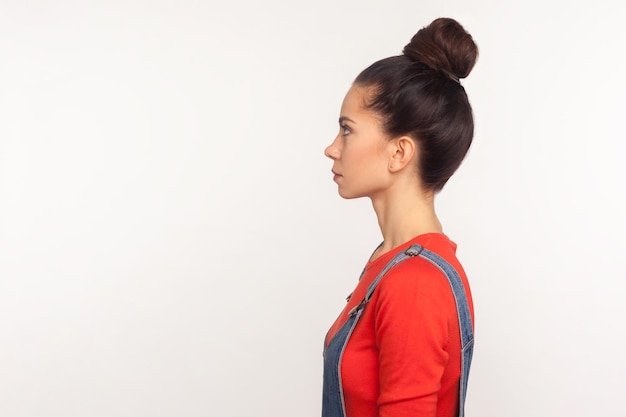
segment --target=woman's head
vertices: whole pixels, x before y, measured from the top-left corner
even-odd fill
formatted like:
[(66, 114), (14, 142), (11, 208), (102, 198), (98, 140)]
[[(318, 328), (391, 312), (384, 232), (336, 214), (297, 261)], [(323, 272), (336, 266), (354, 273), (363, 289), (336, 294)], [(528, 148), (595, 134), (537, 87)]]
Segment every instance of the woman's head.
[(464, 89), (458, 81), (469, 74), (477, 59), (478, 49), (472, 38), (459, 23), (452, 19), (440, 18), (418, 31), (400, 55), (380, 60), (364, 70), (356, 79), (353, 87), (366, 92), (363, 104), (364, 109), (371, 111), (379, 118), (382, 131), (387, 138), (409, 137), (415, 142), (417, 170), (424, 190), (439, 191), (460, 165), (468, 150), (472, 141), (474, 127), (471, 107)]

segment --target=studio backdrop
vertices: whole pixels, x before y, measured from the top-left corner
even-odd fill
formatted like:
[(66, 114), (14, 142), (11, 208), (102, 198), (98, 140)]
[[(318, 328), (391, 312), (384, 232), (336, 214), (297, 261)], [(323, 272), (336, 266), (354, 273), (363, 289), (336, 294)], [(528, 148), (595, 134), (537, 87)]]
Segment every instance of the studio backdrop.
[(369, 200), (341, 200), (322, 149), (337, 135), (340, 104), (355, 75), (376, 60), (398, 54), (416, 31), (441, 15), (456, 18), (473, 36), (481, 51), (476, 68), (462, 83), (473, 105), (476, 123), (475, 141), (462, 167), (435, 200), (445, 233), (455, 241), (471, 282), (476, 310), (476, 343), (468, 393), (467, 416), (623, 416), (625, 273), (624, 118), (626, 114), (624, 5), (616, 1), (573, 2), (417, 1), (151, 1), (0, 1), (0, 415), (10, 417), (216, 416), (305, 417), (321, 415), (322, 340), (355, 284), (363, 265), (381, 238)]

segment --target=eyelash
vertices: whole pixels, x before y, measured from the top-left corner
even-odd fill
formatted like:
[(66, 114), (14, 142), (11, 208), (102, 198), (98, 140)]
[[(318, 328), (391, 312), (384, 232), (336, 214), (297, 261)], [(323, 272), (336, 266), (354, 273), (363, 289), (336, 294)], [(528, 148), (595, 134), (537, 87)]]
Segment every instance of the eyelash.
[(341, 135), (343, 136), (347, 136), (351, 131), (349, 127), (345, 125), (340, 125)]

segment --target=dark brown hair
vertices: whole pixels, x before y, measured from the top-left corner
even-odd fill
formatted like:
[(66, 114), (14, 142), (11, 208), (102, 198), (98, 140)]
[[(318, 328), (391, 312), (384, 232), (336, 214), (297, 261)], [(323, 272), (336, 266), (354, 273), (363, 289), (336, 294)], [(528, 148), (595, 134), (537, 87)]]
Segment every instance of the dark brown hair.
[(365, 105), (382, 117), (384, 132), (392, 137), (406, 135), (415, 140), (420, 150), (419, 171), (424, 187), (439, 192), (462, 162), (472, 142), (474, 127), (472, 111), (466, 93), (459, 80), (468, 76), (477, 59), (478, 49), (471, 36), (457, 21), (447, 18), (439, 18), (417, 32), (403, 51), (403, 55), (391, 57), (376, 62), (359, 74), (354, 83), (359, 86), (370, 87), (372, 92)]

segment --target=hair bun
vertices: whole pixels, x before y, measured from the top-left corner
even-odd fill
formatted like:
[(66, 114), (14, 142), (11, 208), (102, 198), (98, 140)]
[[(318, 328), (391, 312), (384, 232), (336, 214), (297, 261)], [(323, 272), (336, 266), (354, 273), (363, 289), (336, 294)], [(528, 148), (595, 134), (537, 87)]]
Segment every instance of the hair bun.
[(478, 49), (471, 36), (456, 20), (449, 18), (437, 18), (429, 25), (421, 29), (414, 35), (409, 44), (404, 47), (403, 54), (412, 60), (420, 62), (434, 70), (442, 72), (447, 76), (457, 81), (468, 76), (474, 66), (478, 56)]

